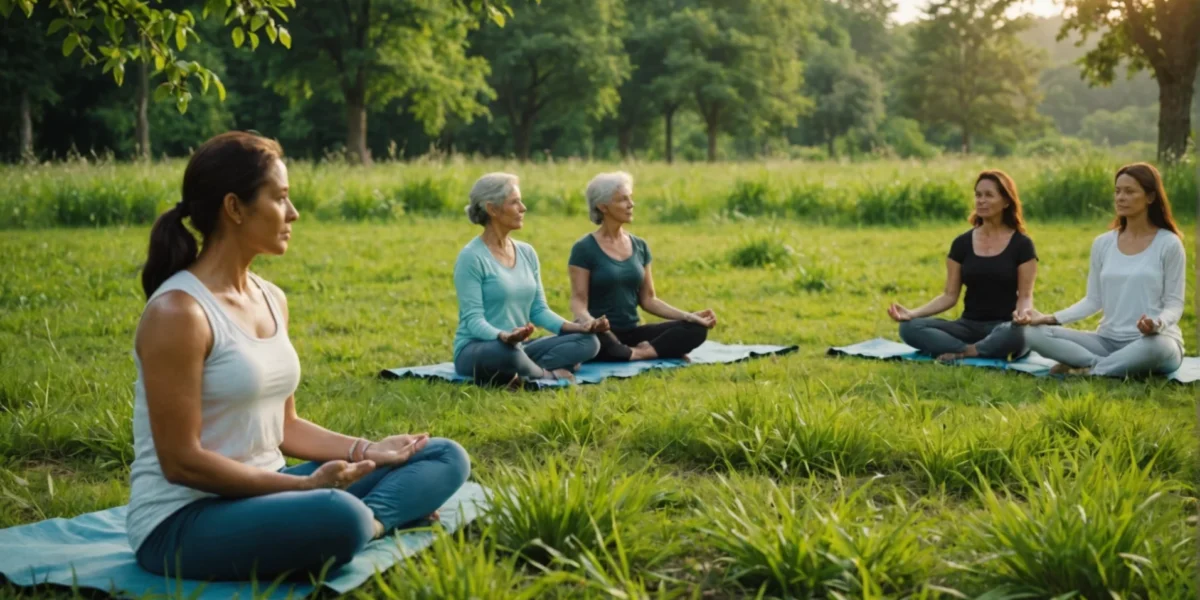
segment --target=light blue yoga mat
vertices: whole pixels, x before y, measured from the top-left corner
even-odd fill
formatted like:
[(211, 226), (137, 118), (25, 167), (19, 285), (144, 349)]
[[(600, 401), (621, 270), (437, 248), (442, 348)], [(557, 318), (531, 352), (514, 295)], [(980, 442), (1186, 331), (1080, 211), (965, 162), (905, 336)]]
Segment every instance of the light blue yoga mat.
[[(629, 378), (653, 369), (668, 369), (703, 364), (731, 363), (763, 356), (787, 354), (796, 350), (799, 346), (753, 345), (730, 345), (707, 341), (689, 354), (691, 362), (678, 359), (660, 359), (620, 363), (600, 362), (585, 363), (575, 374), (577, 383), (597, 384), (607, 378)], [(439, 379), (451, 382), (470, 382), (470, 378), (457, 375), (452, 362), (447, 362), (428, 366), (406, 367), (383, 370), (380, 375), (386, 378), (412, 378)], [(569, 385), (566, 381), (552, 382), (535, 382), (538, 387), (560, 387)]]
[[(827, 354), (833, 356), (841, 355), (890, 360), (929, 361), (934, 359), (928, 355), (920, 353), (913, 347), (883, 338), (877, 338), (851, 345), (829, 348)], [(1048, 376), (1055, 362), (1035, 353), (1031, 353), (1024, 358), (1011, 362), (1000, 359), (980, 358), (968, 358), (955, 361), (953, 364), (1015, 371), (1036, 376)], [(1200, 380), (1200, 357), (1185, 357), (1182, 366), (1175, 372), (1167, 376), (1168, 379), (1182, 383), (1192, 383)]]
[[(59, 518), (0, 530), (0, 574), (16, 585), (27, 586), (46, 584), (95, 589), (122, 597), (139, 597), (145, 595), (184, 597), (196, 600), (225, 600), (233, 598), (250, 598), (267, 590), (272, 582), (258, 582), (256, 591), (249, 582), (207, 582), (163, 578), (140, 569), (129, 545), (125, 525), (126, 507), (122, 506), (69, 519)], [(377, 571), (381, 572), (428, 547), (434, 539), (434, 531), (423, 530), (402, 532), (373, 541), (348, 564), (329, 574), (322, 585), (341, 594), (362, 585)], [(454, 531), (474, 520), (487, 509), (487, 490), (478, 484), (469, 481), (439, 510), (440, 520), (445, 530)], [(279, 586), (268, 598), (302, 598), (315, 591), (311, 584), (287, 582)]]

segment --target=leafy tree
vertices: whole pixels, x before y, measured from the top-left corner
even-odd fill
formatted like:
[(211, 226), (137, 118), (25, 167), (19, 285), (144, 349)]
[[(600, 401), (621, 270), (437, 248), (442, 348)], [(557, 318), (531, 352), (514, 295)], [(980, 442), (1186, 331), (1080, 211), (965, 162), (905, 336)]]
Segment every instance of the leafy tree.
[(1066, 19), (1059, 34), (1060, 39), (1073, 31), (1082, 34), (1081, 44), (1092, 34), (1099, 33), (1099, 41), (1080, 61), (1083, 75), (1091, 82), (1102, 85), (1110, 84), (1114, 79), (1117, 68), (1124, 64), (1130, 74), (1142, 70), (1151, 70), (1159, 86), (1158, 159), (1168, 163), (1181, 159), (1186, 151), (1191, 130), (1190, 112), (1195, 88), (1197, 69), (1200, 64), (1200, 1), (1191, 0), (1066, 0)]
[(801, 127), (809, 139), (804, 141), (819, 141), (826, 145), (830, 156), (836, 156), (835, 140), (853, 130), (859, 130), (865, 134), (873, 134), (884, 118), (883, 85), (877, 74), (857, 61), (853, 50), (821, 44), (806, 65), (804, 79), (805, 93), (814, 99), (814, 107), (811, 113), (803, 119)]
[(371, 163), (367, 124), (368, 110), (383, 108), (397, 98), (407, 98), (407, 110), (420, 121), (431, 135), (440, 132), (451, 115), (468, 119), (487, 113), (481, 99), (492, 95), (485, 81), (488, 66), (483, 58), (467, 57), (464, 46), (469, 31), (479, 25), (468, 3), (437, 0), (345, 0), (341, 2), (301, 2), (294, 14), (297, 49), (279, 56), (272, 81), (275, 88), (299, 103), (319, 94), (345, 106), (345, 147), (353, 162)]
[(524, 5), (503, 29), (483, 28), (472, 37), (471, 46), (491, 64), (490, 84), (497, 94), (491, 110), (505, 119), (517, 157), (522, 161), (529, 160), (535, 126), (541, 123), (554, 123), (569, 119), (574, 112), (596, 119), (614, 114), (619, 102), (618, 87), (628, 76), (629, 64), (619, 33), (625, 15), (620, 0), (556, 0), (552, 2)]
[(1016, 35), (1031, 22), (1026, 18), (1010, 19), (1004, 14), (1020, 0), (936, 0), (927, 7), (925, 17), (913, 30), (912, 47), (906, 73), (901, 83), (905, 112), (929, 125), (946, 125), (955, 127), (960, 135), (963, 152), (969, 153), (976, 137), (986, 137), (1003, 129), (1014, 130), (1041, 123), (1036, 108), (1040, 99), (1036, 79), (1042, 53), (1023, 45)]
[[(103, 2), (74, 2), (65, 0), (0, 0), (0, 15), (9, 20), (17, 8), (29, 20), (40, 3), (54, 16), (47, 29), (47, 36), (62, 35), (62, 54), (68, 57), (78, 50), (84, 67), (102, 65), (103, 73), (110, 73), (118, 86), (124, 82), (127, 64), (132, 61), (154, 65), (154, 74), (162, 76), (164, 80), (155, 94), (174, 97), (180, 112), (184, 112), (192, 98), (189, 81), (196, 78), (205, 92), (212, 85), (223, 100), (225, 95), (223, 83), (214, 72), (199, 62), (179, 60), (178, 54), (192, 42), (199, 42), (200, 38), (196, 31), (197, 19), (191, 10), (179, 10), (162, 6), (162, 1), (136, 0), (110, 0)], [(295, 0), (205, 0), (201, 17), (220, 16), (228, 27), (232, 23), (231, 36), (235, 46), (240, 46), (248, 39), (254, 48), (260, 44), (259, 31), (263, 32), (271, 41), (290, 46), (290, 33), (275, 20), (287, 20), (283, 9), (295, 7)]]
[(671, 47), (666, 60), (668, 69), (674, 73), (673, 80), (679, 87), (688, 91), (694, 107), (706, 125), (709, 161), (716, 161), (718, 136), (722, 129), (737, 126), (752, 135), (776, 128), (794, 126), (798, 117), (809, 105), (809, 100), (801, 94), (802, 64), (798, 56), (806, 33), (804, 17), (808, 5), (787, 0), (749, 0), (735, 5), (717, 0), (706, 0), (678, 13), (675, 29), (679, 34), (679, 43)]

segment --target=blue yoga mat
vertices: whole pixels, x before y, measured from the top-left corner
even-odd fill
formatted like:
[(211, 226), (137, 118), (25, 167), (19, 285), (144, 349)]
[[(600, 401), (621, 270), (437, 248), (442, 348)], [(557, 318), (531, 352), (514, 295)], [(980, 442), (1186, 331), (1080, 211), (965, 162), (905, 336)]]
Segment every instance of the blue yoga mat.
[[(730, 345), (707, 341), (689, 354), (691, 362), (678, 359), (660, 359), (620, 363), (598, 362), (585, 363), (575, 374), (577, 383), (596, 384), (607, 378), (629, 378), (653, 369), (667, 369), (706, 364), (731, 363), (763, 356), (786, 354), (797, 350), (799, 346), (751, 345)], [(439, 379), (451, 382), (462, 383), (470, 382), (471, 378), (458, 375), (451, 361), (427, 366), (405, 367), (383, 370), (379, 375), (390, 379), (409, 378)], [(564, 381), (552, 382), (534, 382), (539, 387), (560, 387), (570, 385)]]
[[(933, 361), (933, 357), (919, 352), (911, 346), (883, 338), (877, 338), (846, 346), (828, 348), (827, 354), (833, 356), (853, 356), (886, 360)], [(1051, 367), (1057, 363), (1032, 352), (1024, 358), (1010, 362), (1002, 359), (980, 358), (967, 358), (954, 361), (955, 364), (1020, 372), (1040, 377), (1049, 375)], [(1192, 383), (1200, 380), (1200, 357), (1185, 357), (1182, 366), (1166, 378), (1181, 383)]]
[[(16, 585), (27, 586), (46, 584), (93, 589), (124, 597), (156, 596), (185, 597), (195, 600), (226, 600), (232, 598), (251, 598), (266, 591), (272, 582), (260, 582), (253, 586), (248, 582), (207, 582), (163, 578), (140, 569), (129, 545), (125, 525), (126, 507), (122, 506), (69, 519), (58, 518), (0, 530), (0, 574)], [(427, 530), (405, 531), (373, 541), (348, 564), (328, 574), (323, 586), (342, 594), (362, 585), (377, 571), (381, 572), (428, 547), (434, 540), (434, 532)], [(476, 483), (468, 482), (440, 509), (440, 522), (445, 529), (453, 531), (474, 520), (487, 509), (487, 490)], [(304, 597), (315, 590), (310, 584), (289, 582), (280, 585), (268, 598)]]

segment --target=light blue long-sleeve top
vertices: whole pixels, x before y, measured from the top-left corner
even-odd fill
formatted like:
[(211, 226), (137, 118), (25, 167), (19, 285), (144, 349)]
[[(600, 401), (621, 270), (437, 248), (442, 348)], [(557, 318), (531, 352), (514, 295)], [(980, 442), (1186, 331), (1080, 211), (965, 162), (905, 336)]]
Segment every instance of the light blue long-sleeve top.
[(480, 237), (476, 237), (459, 252), (454, 269), (454, 282), (459, 308), (459, 321), (454, 343), (454, 359), (470, 342), (498, 340), (498, 334), (531, 323), (558, 335), (565, 320), (548, 307), (546, 302), (540, 274), (540, 264), (536, 252), (529, 244), (513, 240), (516, 251), (516, 262), (510, 269), (496, 260)]

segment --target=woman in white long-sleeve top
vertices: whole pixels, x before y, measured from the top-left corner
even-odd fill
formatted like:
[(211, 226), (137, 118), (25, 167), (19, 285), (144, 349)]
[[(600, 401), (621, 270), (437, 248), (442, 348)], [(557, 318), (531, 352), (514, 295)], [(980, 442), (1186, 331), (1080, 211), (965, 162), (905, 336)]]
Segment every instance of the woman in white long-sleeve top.
[[(1086, 297), (1066, 309), (1047, 316), (1031, 309), (1015, 316), (1014, 323), (1036, 326), (1027, 328), (1026, 341), (1031, 350), (1060, 363), (1052, 370), (1057, 373), (1079, 373), (1116, 376), (1131, 376), (1169, 373), (1179, 368), (1183, 355), (1183, 338), (1178, 324), (1184, 308), (1186, 256), (1179, 229), (1173, 219), (1160, 174), (1151, 164), (1138, 163), (1121, 167), (1115, 178), (1115, 219), (1112, 230), (1097, 237), (1092, 245)], [(1085, 332), (1058, 326), (1085, 319), (1102, 310), (1103, 316), (1096, 332)]]

